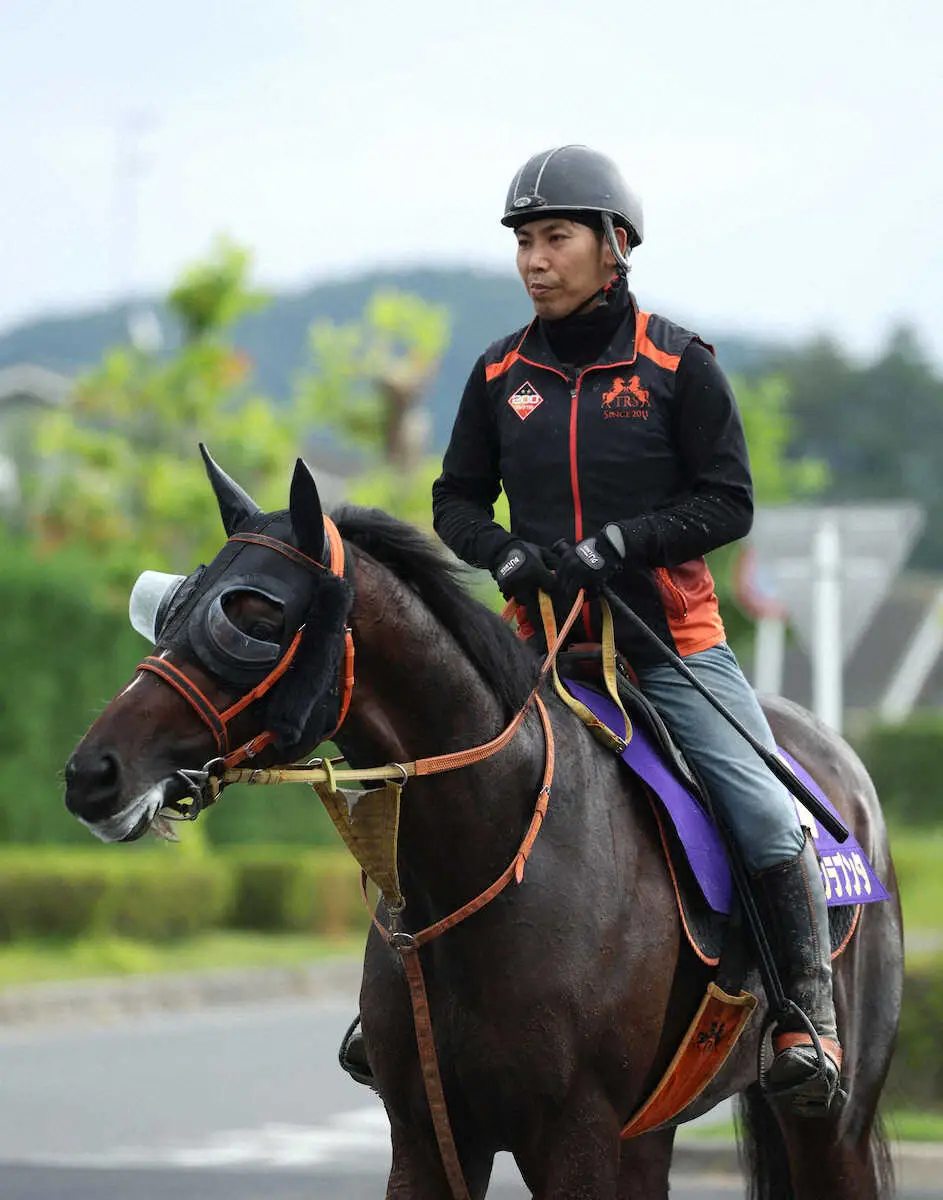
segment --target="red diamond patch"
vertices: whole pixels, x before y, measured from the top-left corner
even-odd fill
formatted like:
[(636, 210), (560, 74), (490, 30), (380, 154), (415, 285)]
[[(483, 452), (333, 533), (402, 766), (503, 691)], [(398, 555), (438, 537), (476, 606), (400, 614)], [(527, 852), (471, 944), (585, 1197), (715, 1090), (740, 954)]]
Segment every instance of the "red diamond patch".
[(543, 398), (529, 382), (526, 382), (509, 397), (508, 403), (523, 422), (543, 401)]

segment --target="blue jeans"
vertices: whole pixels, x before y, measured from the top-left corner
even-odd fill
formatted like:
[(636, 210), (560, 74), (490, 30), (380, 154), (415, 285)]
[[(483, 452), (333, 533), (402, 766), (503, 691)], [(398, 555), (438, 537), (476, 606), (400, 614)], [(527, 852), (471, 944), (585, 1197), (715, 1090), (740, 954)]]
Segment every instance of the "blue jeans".
[[(749, 870), (754, 873), (794, 858), (803, 848), (803, 835), (793, 799), (742, 737), (687, 680), (666, 663), (637, 670), (640, 689), (649, 698), (709, 789), (711, 800), (737, 842)], [(775, 740), (753, 690), (726, 642), (685, 657), (684, 663), (758, 741), (775, 751)]]

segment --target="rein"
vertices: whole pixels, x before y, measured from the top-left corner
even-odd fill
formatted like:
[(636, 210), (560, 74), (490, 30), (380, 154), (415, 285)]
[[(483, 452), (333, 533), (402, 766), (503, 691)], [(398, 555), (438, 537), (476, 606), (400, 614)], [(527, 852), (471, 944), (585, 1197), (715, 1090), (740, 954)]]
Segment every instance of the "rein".
[[(530, 707), (538, 698), (537, 694), (554, 663), (558, 652), (579, 614), (582, 604), (582, 592), (557, 634), (553, 638), (535, 684), (525, 702), (500, 734), (488, 742), (465, 750), (410, 761), (366, 768), (335, 768), (331, 759), (315, 759), (312, 763), (269, 768), (226, 768), (220, 775), (207, 774), (207, 783), (215, 786), (214, 800), (224, 787), (234, 783), (265, 786), (286, 783), (326, 784), (334, 791), (336, 784), (351, 782), (402, 781), (406, 778), (427, 776), (479, 763), (504, 748), (513, 737)], [(502, 614), (506, 619), (512, 611), (510, 604)]]

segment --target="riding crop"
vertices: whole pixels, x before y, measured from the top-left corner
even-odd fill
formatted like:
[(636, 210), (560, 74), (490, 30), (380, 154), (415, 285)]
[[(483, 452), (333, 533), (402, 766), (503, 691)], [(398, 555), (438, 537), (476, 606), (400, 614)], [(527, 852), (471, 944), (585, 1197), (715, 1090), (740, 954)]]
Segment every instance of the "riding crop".
[[(707, 808), (725, 843), (733, 882), (756, 948), (760, 973), (768, 999), (770, 1019), (777, 1025), (788, 1017), (798, 1018), (805, 1026), (811, 1038), (821, 1070), (825, 1070), (824, 1053), (819, 1036), (811, 1021), (798, 1005), (786, 995), (739, 847), (712, 804), (708, 790), (704, 789)], [(759, 743), (683, 662), (611, 588), (603, 586), (602, 595), (611, 607), (628, 619), (681, 675), (694, 686), (751, 746), (777, 778), (839, 842), (846, 840), (850, 833), (842, 822), (828, 810), (784, 762)]]
[(626, 618), (642, 634), (670, 665), (690, 683), (747, 742), (768, 768), (787, 789), (838, 842), (845, 842), (850, 832), (838, 816), (829, 810), (780, 757), (763, 746), (713, 694), (684, 662), (682, 658), (671, 650), (625, 602), (618, 597), (610, 587), (604, 587), (601, 592), (612, 608)]

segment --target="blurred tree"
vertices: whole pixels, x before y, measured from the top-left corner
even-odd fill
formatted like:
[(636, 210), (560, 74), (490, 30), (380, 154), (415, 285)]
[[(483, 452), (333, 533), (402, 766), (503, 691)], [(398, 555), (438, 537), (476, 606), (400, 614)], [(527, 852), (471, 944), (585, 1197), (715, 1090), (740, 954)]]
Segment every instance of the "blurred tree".
[(733, 381), (748, 445), (756, 503), (765, 506), (803, 501), (822, 491), (828, 485), (829, 471), (825, 461), (810, 454), (791, 458), (789, 452), (795, 435), (796, 422), (792, 412), (792, 390), (788, 381), (783, 375), (775, 374), (752, 380), (740, 378)]
[(282, 407), (251, 391), (249, 360), (231, 345), (232, 325), (242, 315), (265, 303), (248, 285), (249, 257), (246, 251), (223, 240), (207, 260), (188, 271), (169, 296), (169, 308), (183, 330), (180, 349), (163, 361), (127, 345), (108, 351), (101, 365), (80, 379), (67, 407), (45, 418), (37, 436), (46, 460), (44, 473), (35, 480), (30, 499), (31, 527), (42, 548), (53, 550), (65, 543), (83, 545), (94, 552), (97, 570), (124, 602), (128, 584), (143, 567), (187, 571), (216, 552), (222, 538), (219, 517), (211, 501), (197, 443), (204, 440), (218, 460), (263, 506), (284, 507), (291, 462), (309, 418), (295, 406)]
[(123, 604), (130, 584), (143, 567), (186, 571), (215, 554), (221, 540), (220, 521), (210, 498), (196, 443), (204, 440), (216, 458), (265, 509), (284, 507), (292, 460), (314, 433), (330, 427), (363, 454), (364, 467), (348, 491), (352, 502), (376, 505), (428, 527), (430, 516), (430, 488), (439, 462), (424, 453), (428, 420), (420, 402), (449, 338), (448, 311), (407, 294), (388, 290), (373, 295), (360, 320), (342, 326), (324, 321), (311, 331), (312, 362), (287, 403), (277, 403), (251, 389), (251, 362), (233, 343), (235, 323), (266, 302), (250, 285), (250, 257), (243, 248), (221, 240), (207, 259), (187, 270), (169, 294), (168, 309), (180, 330), (180, 348), (162, 359), (125, 344), (108, 352), (101, 365), (80, 379), (68, 406), (43, 418), (38, 436), (45, 468), (34, 477), (28, 502), (31, 529), (41, 549), (52, 551), (66, 544), (84, 546), (94, 554), (97, 574), (116, 604)]
[(911, 328), (901, 326), (892, 332), (880, 353), (871, 362), (855, 363), (830, 339), (820, 338), (778, 359), (777, 370), (789, 384), (794, 418), (792, 453), (810, 455), (829, 463), (829, 479), (821, 498), (841, 502), (911, 499), (927, 508), (927, 526), (914, 554), (914, 565), (943, 569), (943, 378), (928, 360)]
[[(754, 379), (734, 378), (733, 382), (748, 444), (756, 505), (768, 506), (809, 501), (827, 487), (829, 476), (828, 466), (823, 460), (810, 455), (791, 457), (789, 451), (795, 435), (795, 420), (791, 411), (791, 387), (785, 376), (777, 374)], [(729, 642), (739, 654), (747, 651), (752, 622), (735, 604), (733, 592), (733, 566), (742, 549), (735, 543), (710, 554), (710, 566), (716, 582)]]
[(431, 483), (440, 470), (440, 459), (425, 452), (429, 436), (429, 416), (421, 403), (449, 341), (450, 317), (444, 306), (432, 305), (415, 296), (389, 289), (375, 292), (358, 321), (340, 325), (330, 321), (316, 322), (309, 335), (313, 369), (299, 387), (304, 408), (319, 422), (332, 425), (344, 442), (366, 454), (366, 466), (350, 486), (349, 497), (354, 503), (376, 506), (427, 529), (431, 523)]

